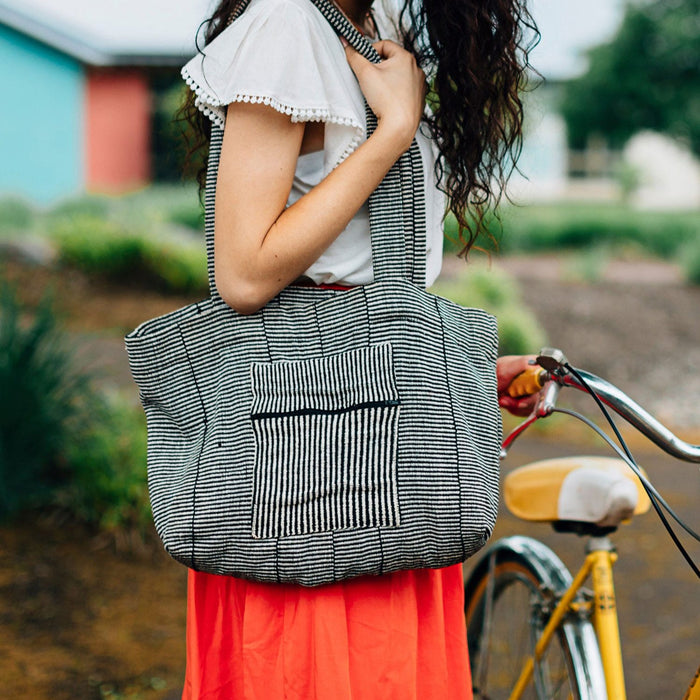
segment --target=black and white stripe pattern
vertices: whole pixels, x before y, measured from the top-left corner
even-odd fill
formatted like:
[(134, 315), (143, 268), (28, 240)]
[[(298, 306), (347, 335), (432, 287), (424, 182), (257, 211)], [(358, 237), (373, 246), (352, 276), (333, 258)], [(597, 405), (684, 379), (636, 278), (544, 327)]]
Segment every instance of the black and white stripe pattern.
[(252, 536), (256, 538), (284, 537), (318, 532), (377, 527), (394, 527), (400, 524), (396, 475), (397, 426), (399, 405), (357, 409), (340, 413), (285, 415), (253, 420), (256, 444), (255, 480), (253, 495)]
[[(142, 324), (125, 338), (130, 364), (147, 415), (149, 489), (156, 528), (170, 554), (192, 568), (264, 581), (290, 581), (313, 586), (358, 575), (448, 565), (465, 559), (481, 547), (493, 528), (497, 509), (501, 428), (495, 376), (497, 336), (495, 319), (481, 310), (464, 308), (425, 292), (425, 226), (420, 155), (415, 146), (397, 163), (369, 201), (375, 283), (347, 291), (287, 288), (258, 313), (240, 317), (220, 299), (214, 285), (214, 201), (223, 130), (212, 128), (205, 206), (211, 297)], [(373, 50), (327, 0), (311, 0), (350, 42), (372, 60)]]
[(399, 398), (395, 384), (390, 345), (384, 344), (308, 360), (252, 364), (253, 405), (251, 409), (256, 445), (255, 478), (253, 497), (252, 535), (257, 538), (276, 537), (355, 528), (392, 527), (399, 525), (399, 513), (396, 474)]
[(338, 412), (361, 405), (395, 405), (400, 402), (394, 379), (391, 344), (386, 343), (307, 360), (265, 363), (252, 363), (251, 368), (251, 387), (253, 395), (252, 417), (262, 417), (266, 414), (296, 414), (304, 412)]

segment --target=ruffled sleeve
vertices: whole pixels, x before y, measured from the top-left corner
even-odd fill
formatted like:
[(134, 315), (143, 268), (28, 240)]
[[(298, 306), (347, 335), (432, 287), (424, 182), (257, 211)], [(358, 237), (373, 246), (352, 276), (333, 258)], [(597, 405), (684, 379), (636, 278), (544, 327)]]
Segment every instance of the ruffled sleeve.
[(227, 28), (182, 68), (182, 76), (195, 93), (197, 106), (216, 125), (223, 128), (227, 105), (232, 102), (262, 103), (290, 116), (293, 122), (321, 121), (326, 123), (324, 152), (327, 169), (334, 167), (353, 151), (365, 137), (364, 101), (341, 44), (333, 30), (315, 6), (307, 0), (252, 0), (241, 17)]

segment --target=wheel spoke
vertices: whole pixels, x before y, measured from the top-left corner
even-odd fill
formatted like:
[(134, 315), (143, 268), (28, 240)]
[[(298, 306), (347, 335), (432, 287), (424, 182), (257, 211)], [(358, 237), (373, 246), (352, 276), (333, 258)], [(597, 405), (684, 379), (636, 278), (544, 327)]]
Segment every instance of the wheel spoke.
[[(468, 632), (474, 676), (474, 696), (479, 700), (507, 700), (521, 673), (527, 659), (533, 655), (535, 645), (546, 623), (545, 602), (540, 584), (527, 568), (514, 562), (495, 564), (495, 557), (491, 557), (492, 561), (482, 583), (476, 589), (476, 601), (468, 601), (471, 613), (467, 620)], [(562, 700), (578, 698), (565, 639), (560, 630), (552, 639), (546, 651), (535, 665), (532, 680), (522, 697), (533, 700)]]

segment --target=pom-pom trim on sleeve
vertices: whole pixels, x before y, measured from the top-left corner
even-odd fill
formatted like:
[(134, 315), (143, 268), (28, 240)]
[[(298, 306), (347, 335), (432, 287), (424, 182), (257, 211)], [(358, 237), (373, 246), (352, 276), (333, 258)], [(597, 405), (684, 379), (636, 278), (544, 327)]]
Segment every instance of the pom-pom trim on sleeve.
[[(350, 118), (334, 115), (327, 109), (300, 108), (284, 104), (272, 97), (265, 95), (257, 95), (236, 93), (227, 100), (227, 104), (233, 102), (240, 102), (258, 104), (263, 104), (273, 107), (276, 111), (291, 116), (293, 122), (303, 122), (307, 121), (326, 122), (358, 128), (356, 121)], [(211, 93), (203, 89), (192, 77), (185, 66), (181, 71), (182, 76), (188, 86), (192, 89), (196, 96), (196, 106), (218, 126), (223, 128), (225, 121), (225, 112), (223, 108), (227, 106)]]
[[(365, 137), (365, 102), (356, 79), (346, 60), (345, 53), (333, 29), (315, 6), (307, 0), (253, 0), (241, 18), (228, 27), (181, 69), (182, 78), (195, 95), (194, 105), (219, 128), (224, 128), (228, 103), (264, 104), (290, 117), (293, 122), (323, 122), (333, 128), (326, 129), (324, 169), (327, 173), (355, 150)], [(261, 64), (261, 46), (267, 46), (266, 65)]]
[(195, 106), (217, 126), (223, 130), (225, 123), (226, 104), (237, 102), (268, 105), (279, 112), (290, 116), (293, 122), (324, 122), (351, 127), (355, 130), (355, 134), (338, 158), (336, 164), (340, 163), (358, 147), (364, 135), (364, 128), (353, 119), (332, 114), (329, 109), (320, 109), (300, 108), (285, 104), (267, 95), (256, 95), (237, 93), (231, 96), (225, 104), (210, 92), (204, 89), (191, 75), (185, 65), (181, 70), (181, 74), (188, 87), (195, 93)]

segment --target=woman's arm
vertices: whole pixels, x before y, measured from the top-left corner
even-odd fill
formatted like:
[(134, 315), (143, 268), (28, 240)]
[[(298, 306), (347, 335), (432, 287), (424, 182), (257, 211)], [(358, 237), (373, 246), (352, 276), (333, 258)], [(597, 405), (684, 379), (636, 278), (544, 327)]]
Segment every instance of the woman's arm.
[(218, 175), (215, 211), (215, 272), (218, 291), (228, 304), (241, 313), (253, 313), (304, 272), (325, 250), (347, 225), (401, 154), (408, 149), (419, 125), (424, 105), (424, 76), (411, 54), (392, 42), (384, 41), (374, 45), (385, 60), (380, 64), (372, 64), (348, 47), (348, 58), (367, 100), (378, 118), (378, 126), (374, 133), (319, 184), (290, 207), (285, 208), (302, 142), (304, 126), (263, 104), (233, 103), (228, 108)]

